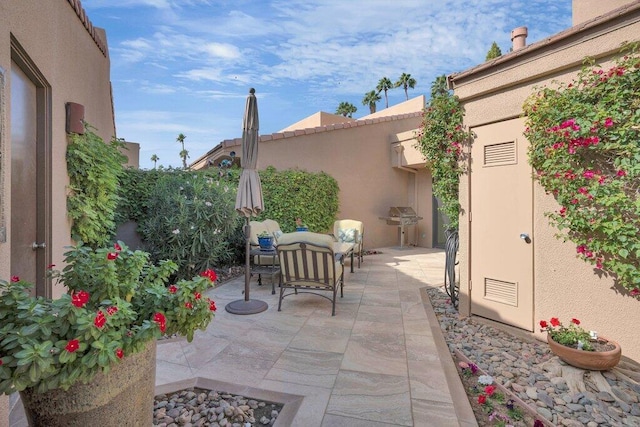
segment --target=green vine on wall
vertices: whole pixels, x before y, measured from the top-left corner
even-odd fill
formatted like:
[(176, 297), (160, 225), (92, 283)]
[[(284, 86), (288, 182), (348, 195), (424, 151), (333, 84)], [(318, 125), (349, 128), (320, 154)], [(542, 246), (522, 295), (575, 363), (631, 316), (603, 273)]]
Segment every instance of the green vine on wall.
[(431, 100), (424, 110), (422, 124), (418, 134), (416, 147), (424, 156), (433, 178), (433, 192), (440, 201), (440, 210), (449, 220), (448, 229), (453, 230), (458, 229), (460, 209), (459, 194), (459, 179), (464, 170), (463, 158), (464, 154), (463, 147), (468, 139), (468, 135), (463, 126), (464, 111), (457, 96), (450, 93), (446, 87), (446, 76), (439, 76), (432, 85)]
[(112, 236), (115, 230), (115, 211), (118, 200), (117, 194), (118, 182), (126, 157), (118, 149), (123, 146), (121, 142), (115, 139), (109, 143), (105, 143), (100, 137), (93, 132), (91, 126), (85, 124), (85, 131), (83, 135), (73, 134), (67, 148), (66, 160), (69, 179), (69, 192), (67, 198), (67, 213), (72, 222), (72, 238), (76, 241), (81, 241), (94, 248), (106, 244)]
[(526, 138), (530, 141), (529, 161), (536, 173), (536, 178), (546, 191), (554, 196), (560, 206), (557, 211), (547, 213), (551, 224), (559, 230), (558, 237), (566, 241), (570, 239), (576, 246), (577, 256), (595, 267), (600, 272), (613, 274), (631, 296), (640, 297), (640, 207), (640, 56), (637, 44), (625, 47), (611, 68), (603, 69), (589, 61), (573, 82), (539, 89), (527, 99), (523, 108), (527, 116)]

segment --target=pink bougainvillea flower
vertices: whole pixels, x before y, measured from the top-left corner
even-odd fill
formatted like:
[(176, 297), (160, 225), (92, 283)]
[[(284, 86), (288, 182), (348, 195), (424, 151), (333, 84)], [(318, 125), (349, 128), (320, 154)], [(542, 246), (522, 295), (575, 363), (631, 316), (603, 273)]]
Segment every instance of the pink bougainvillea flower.
[(493, 395), (496, 389), (496, 386), (490, 385), (489, 385), (484, 388), (484, 393), (485, 391), (486, 395), (491, 396)]
[(168, 289), (169, 293), (174, 294), (177, 292), (178, 288), (178, 287), (174, 285), (170, 285)]
[(634, 288), (634, 289), (630, 291), (630, 295), (635, 297), (636, 296), (640, 295), (640, 289), (638, 288)]
[(214, 313), (217, 309), (215, 302), (216, 301), (212, 301), (214, 300), (209, 299), (209, 307), (210, 311), (214, 311)]
[(11, 277), (11, 282), (12, 282), (16, 283), (20, 281), (20, 280), (19, 276), (15, 275)]
[(191, 302), (187, 302), (186, 301), (185, 306), (188, 309), (192, 309), (193, 307), (192, 303)]
[(622, 170), (618, 170), (616, 174), (619, 177), (623, 177), (627, 175), (626, 171)]
[(115, 260), (117, 258), (118, 254), (117, 252), (109, 252), (107, 255), (107, 259), (110, 260)]
[(161, 332), (164, 333), (166, 329), (166, 318), (163, 313), (157, 312), (154, 316), (153, 320), (157, 323), (159, 327)]
[(214, 270), (210, 269), (207, 269), (207, 270), (201, 273), (200, 276), (208, 278), (211, 282), (215, 282), (217, 279), (217, 275)]
[(571, 322), (576, 325), (580, 325), (580, 320), (576, 319), (577, 318), (573, 318), (572, 317)]
[(602, 260), (603, 259), (599, 258), (596, 263), (596, 268), (601, 269), (603, 268)]
[(609, 127), (613, 126), (614, 123), (611, 117), (605, 119), (604, 126), (608, 128)]
[(97, 328), (101, 329), (105, 324), (107, 320), (103, 312), (100, 309), (96, 315), (94, 319), (94, 324)]
[(72, 304), (76, 307), (80, 308), (84, 306), (89, 300), (89, 293), (85, 291), (80, 291), (76, 293), (72, 293)]
[(116, 306), (111, 306), (107, 308), (107, 313), (108, 315), (112, 315), (116, 313), (118, 311), (118, 307)]
[(556, 327), (560, 325), (560, 322), (558, 318), (554, 317), (550, 319), (550, 322), (552, 326)]
[(479, 404), (485, 404), (486, 402), (486, 395), (482, 394), (480, 395), (479, 395), (477, 400)]
[(194, 293), (194, 298), (197, 300), (201, 299), (201, 293), (197, 292)]
[(575, 199), (572, 199), (570, 203), (573, 204), (578, 204), (579, 200), (578, 202), (578, 199), (574, 198)]
[(77, 339), (73, 339), (73, 340), (68, 341), (67, 345), (65, 346), (65, 350), (71, 353), (75, 352), (79, 347), (79, 342)]
[(117, 243), (114, 244), (114, 249), (119, 252), (120, 251), (122, 250), (122, 247)]
[(586, 246), (582, 244), (582, 245), (577, 246), (576, 251), (580, 254), (584, 254), (587, 250)]
[(548, 327), (548, 323), (544, 320), (541, 320), (540, 323), (540, 327), (544, 329)]
[(563, 217), (565, 217), (567, 210), (567, 208), (566, 207), (562, 207), (559, 211), (559, 215)]
[(122, 349), (120, 348), (118, 348), (115, 352), (117, 358), (122, 359), (124, 357), (124, 353)]

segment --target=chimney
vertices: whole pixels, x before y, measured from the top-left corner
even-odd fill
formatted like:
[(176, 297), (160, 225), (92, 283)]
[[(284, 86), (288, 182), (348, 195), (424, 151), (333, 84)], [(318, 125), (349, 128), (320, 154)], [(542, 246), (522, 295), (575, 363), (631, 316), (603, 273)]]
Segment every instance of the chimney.
[(518, 50), (526, 46), (526, 38), (528, 34), (528, 30), (525, 26), (516, 28), (511, 31), (512, 51)]

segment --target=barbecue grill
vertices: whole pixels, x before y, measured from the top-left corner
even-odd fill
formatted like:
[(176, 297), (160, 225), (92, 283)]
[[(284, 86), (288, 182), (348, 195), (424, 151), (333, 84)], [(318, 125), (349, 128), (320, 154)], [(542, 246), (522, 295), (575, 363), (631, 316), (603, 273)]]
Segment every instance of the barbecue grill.
[(387, 217), (378, 217), (381, 219), (386, 221), (388, 225), (398, 226), (400, 229), (400, 248), (403, 248), (404, 240), (404, 230), (406, 226), (415, 225), (418, 221), (424, 219), (417, 215), (413, 208), (409, 207), (390, 207)]

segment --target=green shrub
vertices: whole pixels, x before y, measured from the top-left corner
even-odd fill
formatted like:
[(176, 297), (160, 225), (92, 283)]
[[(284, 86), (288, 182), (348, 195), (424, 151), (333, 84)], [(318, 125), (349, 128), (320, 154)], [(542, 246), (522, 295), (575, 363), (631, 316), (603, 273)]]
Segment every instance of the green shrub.
[(72, 238), (76, 241), (81, 241), (94, 248), (105, 244), (112, 238), (116, 224), (114, 219), (118, 198), (117, 192), (119, 175), (123, 173), (123, 164), (127, 159), (118, 149), (123, 145), (120, 141), (114, 140), (107, 144), (86, 125), (84, 135), (73, 134), (68, 145), (66, 156), (68, 174), (70, 180), (67, 201), (67, 213), (72, 221)]
[(140, 225), (145, 247), (152, 255), (153, 260), (171, 259), (179, 266), (176, 275), (179, 278), (188, 278), (200, 271), (230, 264), (236, 262), (239, 250), (242, 246), (242, 237), (240, 216), (235, 211), (236, 184), (228, 181), (218, 181), (217, 176), (210, 173), (173, 170), (161, 173), (157, 180), (156, 185), (151, 189), (147, 203), (147, 216)]

